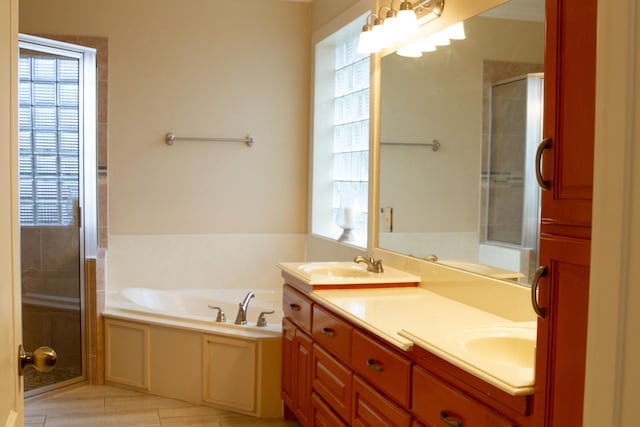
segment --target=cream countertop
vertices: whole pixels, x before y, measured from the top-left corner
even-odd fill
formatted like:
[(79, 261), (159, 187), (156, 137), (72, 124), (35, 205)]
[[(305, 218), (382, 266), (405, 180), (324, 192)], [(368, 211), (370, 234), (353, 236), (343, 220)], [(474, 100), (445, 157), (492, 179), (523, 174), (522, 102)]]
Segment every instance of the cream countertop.
[(414, 288), (315, 290), (310, 293), (312, 298), (327, 305), (357, 325), (372, 332), (402, 350), (408, 350), (417, 345), (512, 395), (524, 395), (533, 393), (534, 373), (534, 349), (524, 357), (525, 363), (514, 364), (506, 362), (496, 347), (497, 354), (471, 352), (465, 343), (476, 338), (507, 335), (535, 341), (536, 331), (536, 322), (515, 322), (441, 296), (423, 288)]

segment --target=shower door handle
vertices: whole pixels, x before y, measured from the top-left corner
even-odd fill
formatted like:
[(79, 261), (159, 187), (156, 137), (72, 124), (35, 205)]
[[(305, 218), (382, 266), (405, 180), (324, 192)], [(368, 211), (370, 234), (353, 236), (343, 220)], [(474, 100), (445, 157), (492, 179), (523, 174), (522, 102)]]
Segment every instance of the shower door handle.
[(55, 367), (57, 360), (57, 354), (52, 348), (45, 346), (40, 347), (33, 352), (26, 352), (21, 344), (18, 350), (18, 367), (19, 375), (22, 376), (26, 367), (28, 366), (32, 366), (39, 372), (47, 372), (51, 370)]
[(543, 179), (542, 174), (542, 160), (543, 150), (551, 148), (551, 138), (546, 138), (542, 140), (537, 149), (535, 159), (535, 169), (536, 179), (540, 187), (543, 191), (547, 191), (551, 189), (550, 181)]

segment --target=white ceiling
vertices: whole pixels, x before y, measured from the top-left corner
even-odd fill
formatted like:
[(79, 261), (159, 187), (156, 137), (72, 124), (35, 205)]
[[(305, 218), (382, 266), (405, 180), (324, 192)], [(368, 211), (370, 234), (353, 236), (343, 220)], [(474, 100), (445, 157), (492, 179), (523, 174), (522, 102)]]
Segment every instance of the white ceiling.
[(544, 0), (511, 0), (499, 6), (484, 13), (480, 16), (508, 19), (529, 21), (542, 22), (544, 21)]

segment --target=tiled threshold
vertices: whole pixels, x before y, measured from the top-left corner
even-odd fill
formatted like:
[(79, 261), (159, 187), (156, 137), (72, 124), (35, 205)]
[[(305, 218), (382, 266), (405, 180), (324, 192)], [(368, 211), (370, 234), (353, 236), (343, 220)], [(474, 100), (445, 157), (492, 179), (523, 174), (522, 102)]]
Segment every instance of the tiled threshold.
[(25, 400), (25, 427), (44, 427), (109, 426), (125, 427), (134, 426), (194, 426), (227, 427), (263, 426), (268, 427), (299, 427), (299, 424), (278, 419), (259, 419), (213, 408), (146, 394), (110, 386), (86, 385), (38, 398), (33, 398)]

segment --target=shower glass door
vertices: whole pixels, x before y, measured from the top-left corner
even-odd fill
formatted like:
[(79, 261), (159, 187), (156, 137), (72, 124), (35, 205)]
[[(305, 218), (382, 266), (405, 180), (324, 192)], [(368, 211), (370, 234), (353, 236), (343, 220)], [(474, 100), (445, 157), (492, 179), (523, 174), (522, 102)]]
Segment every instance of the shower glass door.
[(82, 222), (84, 134), (85, 130), (84, 63), (83, 54), (36, 42), (21, 40), (19, 62), (19, 189), (21, 239), (23, 342), (26, 349), (33, 349), (45, 345), (55, 349), (58, 356), (56, 367), (48, 373), (38, 373), (32, 369), (25, 369), (24, 381), (26, 396), (84, 379), (85, 354), (83, 333), (84, 294), (83, 290), (84, 256), (84, 230)]

